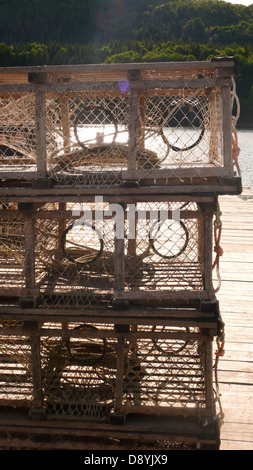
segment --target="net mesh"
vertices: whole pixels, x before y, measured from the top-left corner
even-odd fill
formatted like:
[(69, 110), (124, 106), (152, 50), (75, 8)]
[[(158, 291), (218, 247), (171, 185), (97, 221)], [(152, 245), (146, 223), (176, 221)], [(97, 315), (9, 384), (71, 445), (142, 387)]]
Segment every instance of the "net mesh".
[(0, 281), (0, 295), (8, 295), (8, 293), (12, 294), (12, 289), (16, 290), (16, 295), (21, 294), (21, 289), (25, 287), (25, 273), (24, 269), (25, 259), (24, 232), (24, 225), (18, 214), (15, 218), (17, 211), (17, 204), (10, 204), (1, 204), (1, 210), (7, 211), (14, 215), (13, 219), (3, 218), (0, 221), (0, 274), (1, 272)]
[(36, 131), (35, 108), (35, 104), (34, 95), (30, 94), (25, 94), (19, 98), (14, 94), (10, 94), (5, 97), (0, 99), (0, 116), (1, 121), (0, 130), (0, 136), (1, 168), (2, 171), (12, 171), (19, 170), (23, 172), (36, 169)]
[[(38, 118), (36, 114), (35, 93), (12, 93), (0, 98), (0, 157), (1, 171), (7, 174), (15, 172), (16, 177), (24, 178), (29, 176), (29, 172), (37, 172), (37, 151), (39, 146), (38, 139), (38, 129), (37, 131)], [(46, 145), (49, 152), (52, 152), (56, 145), (56, 136), (52, 128), (55, 124), (51, 100), (46, 100)]]
[(193, 90), (195, 91), (180, 90), (178, 93), (168, 92), (164, 96), (158, 93), (155, 96), (139, 97), (145, 105), (145, 115), (143, 111), (143, 118), (142, 127), (143, 136), (138, 138), (151, 150), (159, 152), (157, 161), (150, 164), (150, 168), (165, 169), (171, 169), (173, 175), (173, 168), (182, 168), (180, 167), (192, 168), (196, 167), (196, 175), (198, 166), (207, 166), (211, 164), (222, 165), (222, 155), (221, 146), (222, 142), (221, 129), (221, 104), (219, 90), (215, 89), (208, 93), (206, 90)]
[[(100, 185), (105, 187), (121, 183), (126, 179), (136, 179), (163, 177), (163, 171), (167, 170), (166, 177), (187, 177), (187, 170), (191, 170), (190, 177), (206, 176), (200, 170), (213, 168), (213, 175), (219, 175), (219, 168), (224, 167), (223, 142), (223, 108), (221, 87), (216, 86), (214, 76), (201, 78), (202, 86), (192, 87), (192, 77), (181, 79), (181, 88), (169, 88), (165, 78), (156, 79), (156, 86), (145, 85), (144, 89), (138, 88), (131, 90), (125, 74), (124, 80), (114, 82), (112, 74), (108, 81), (101, 80), (99, 75), (92, 77), (82, 77), (82, 91), (74, 91), (75, 82), (81, 78), (74, 75), (68, 79), (72, 84), (73, 91), (61, 91), (61, 82), (58, 90), (54, 80), (55, 92), (45, 92), (45, 109), (42, 109), (36, 100), (36, 94), (15, 92), (3, 95), (0, 101), (0, 159), (1, 171), (10, 175), (15, 172), (15, 178), (35, 177), (41, 169), (37, 164), (37, 159), (42, 160), (46, 158), (47, 173), (53, 180), (56, 185), (77, 185), (84, 184), (89, 187)], [(45, 135), (40, 135), (42, 126), (39, 120), (45, 110)], [(146, 72), (147, 85), (153, 78)], [(45, 151), (40, 148), (44, 139)], [(174, 78), (168, 74), (169, 80)]]
[(33, 389), (31, 367), (31, 349), (29, 337), (24, 335), (15, 336), (10, 334), (11, 330), (14, 328), (19, 328), (22, 324), (22, 322), (10, 321), (1, 321), (0, 325), (0, 402), (7, 406), (30, 406), (33, 398)]
[[(95, 229), (92, 222), (75, 223), (75, 219), (70, 220), (59, 217), (58, 221), (47, 219), (36, 221), (35, 230), (36, 262), (36, 275), (37, 285), (40, 289), (42, 306), (87, 306), (105, 303), (112, 299), (114, 286), (114, 225), (112, 220), (98, 222)], [(72, 212), (74, 205), (68, 203), (66, 210)], [(87, 207), (92, 211), (92, 204)], [(103, 232), (103, 238), (99, 237)]]
[[(152, 297), (158, 301), (161, 295), (180, 299), (186, 298), (192, 291), (197, 299), (199, 292), (205, 293), (205, 281), (206, 269), (204, 263), (203, 247), (204, 231), (203, 224), (204, 216), (196, 203), (156, 203), (139, 203), (128, 205), (122, 210), (123, 218), (117, 220), (112, 207), (107, 202), (103, 202), (102, 216), (98, 219), (94, 218), (96, 203), (76, 204), (72, 203), (54, 204), (47, 204), (29, 213), (7, 208), (2, 211), (0, 229), (1, 279), (0, 292), (3, 297), (39, 296), (40, 305), (46, 307), (86, 307), (98, 305), (111, 305), (119, 289), (130, 298), (134, 299), (140, 295), (144, 298), (150, 292)], [(122, 222), (122, 245), (119, 252), (115, 245)], [(121, 263), (120, 271), (118, 266), (119, 258)], [(121, 277), (121, 285), (117, 284)], [(34, 292), (29, 294), (29, 288)]]
[[(171, 409), (176, 408), (179, 414), (188, 408), (206, 409), (206, 350), (205, 341), (190, 338), (190, 333), (197, 333), (198, 329), (190, 329), (160, 326), (138, 326), (133, 329), (140, 337), (127, 336), (123, 345), (123, 361), (119, 359), (118, 341), (111, 324), (90, 324), (70, 323), (62, 329), (61, 323), (44, 323), (39, 339), (39, 359), (32, 354), (30, 337), (23, 333), (24, 323), (1, 321), (0, 328), (1, 341), (0, 368), (1, 393), (0, 397), (2, 406), (22, 406), (33, 407), (34, 399), (40, 392), (47, 415), (53, 418), (81, 418), (90, 422), (107, 422), (111, 413), (115, 408), (118, 391), (122, 390), (121, 406), (129, 411), (138, 409), (148, 413), (155, 408), (157, 413), (162, 414), (165, 408)], [(32, 375), (36, 364), (36, 375), (41, 375), (40, 387)]]
[[(42, 371), (44, 395), (47, 410), (50, 415), (67, 417), (80, 416), (94, 422), (100, 422), (107, 418), (114, 405), (116, 367), (112, 370), (106, 368), (99, 374), (95, 365), (101, 363), (104, 359), (105, 354), (109, 355), (109, 352), (105, 350), (107, 344), (105, 339), (93, 338), (70, 338), (67, 340), (55, 337), (43, 337), (41, 341), (42, 361)], [(97, 331), (96, 327), (92, 325), (79, 325), (74, 328), (75, 332), (83, 330), (95, 332)], [(110, 346), (113, 348), (113, 342)]]
[[(129, 107), (130, 96), (112, 97), (105, 97), (97, 96), (87, 97), (83, 94), (73, 100), (65, 96), (65, 100), (68, 104), (67, 112), (69, 127), (65, 136), (63, 127), (59, 101), (55, 101), (55, 112), (59, 117), (55, 120), (60, 124), (57, 133), (58, 149), (48, 156), (49, 173), (57, 181), (64, 184), (82, 182), (92, 186), (98, 184), (107, 185), (118, 183), (123, 179), (122, 170), (129, 170), (128, 158), (134, 157), (134, 163), (136, 170), (142, 170), (142, 177), (147, 177), (152, 174), (152, 170), (170, 170), (171, 176), (176, 175), (175, 170), (181, 168), (190, 168), (195, 169), (195, 176), (199, 175), (198, 168), (216, 166), (220, 167), (223, 163), (222, 136), (222, 107), (220, 90), (216, 89), (209, 92), (205, 90), (192, 90), (187, 93), (184, 89), (174, 94), (170, 91), (147, 93), (138, 92), (138, 117), (131, 118)], [(136, 129), (134, 135), (130, 129), (133, 125)], [(134, 141), (134, 150), (129, 139)], [(139, 179), (137, 171), (134, 178)]]
[[(125, 97), (112, 96), (108, 98), (101, 96), (80, 94), (73, 97), (69, 94), (65, 94), (59, 99), (53, 101), (55, 120), (58, 125), (57, 130), (57, 148), (48, 157), (48, 166), (50, 175), (58, 182), (65, 183), (83, 182), (89, 185), (95, 185), (101, 183), (108, 184), (120, 182), (120, 169), (127, 165), (127, 155), (128, 151), (127, 142), (127, 101)], [(64, 117), (61, 112), (65, 112)]]
[[(152, 220), (152, 215), (148, 220), (140, 218), (137, 222), (136, 227), (136, 238), (133, 243), (129, 239), (126, 250), (130, 253), (131, 261), (125, 268), (126, 278), (129, 284), (125, 286), (125, 290), (133, 292), (137, 290), (142, 291), (154, 291), (154, 298), (160, 292), (167, 290), (174, 292), (179, 291), (203, 290), (204, 268), (203, 258), (201, 254), (201, 247), (203, 234), (196, 203), (183, 204), (177, 203), (160, 204), (158, 203), (138, 203), (136, 208), (138, 214), (155, 214), (155, 211), (159, 211), (160, 215), (156, 220)], [(176, 214), (177, 209), (181, 215), (180, 220), (173, 219), (173, 213)], [(163, 218), (163, 214), (167, 212), (171, 214), (168, 218)]]
[(182, 335), (182, 339), (166, 339), (162, 337), (162, 333), (171, 332), (171, 328), (167, 327), (150, 327), (150, 330), (157, 333), (156, 339), (140, 339), (136, 341), (134, 345), (130, 342), (127, 347), (128, 349), (128, 360), (126, 368), (126, 372), (123, 381), (123, 406), (130, 407), (172, 407), (176, 407), (183, 408), (194, 407), (205, 408), (206, 404), (205, 386), (204, 357), (204, 350), (201, 343), (189, 341), (187, 339), (187, 329)]

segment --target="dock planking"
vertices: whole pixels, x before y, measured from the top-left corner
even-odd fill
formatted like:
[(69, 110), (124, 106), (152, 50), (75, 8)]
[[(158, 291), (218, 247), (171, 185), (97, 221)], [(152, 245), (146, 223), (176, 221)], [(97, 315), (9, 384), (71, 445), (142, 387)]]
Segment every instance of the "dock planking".
[(253, 444), (253, 191), (245, 187), (241, 196), (221, 196), (219, 200), (222, 213), (222, 220), (223, 226), (221, 244), (224, 251), (220, 264), (222, 283), (221, 288), (217, 295), (220, 305), (221, 313), (225, 326), (225, 355), (220, 359), (218, 376), (222, 408), (224, 415), (224, 423), (221, 429), (221, 450), (253, 450)]

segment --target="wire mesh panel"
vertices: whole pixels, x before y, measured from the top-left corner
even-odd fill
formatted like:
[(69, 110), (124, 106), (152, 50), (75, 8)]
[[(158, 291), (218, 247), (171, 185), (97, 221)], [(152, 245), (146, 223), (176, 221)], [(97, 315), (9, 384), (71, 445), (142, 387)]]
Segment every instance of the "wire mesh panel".
[(100, 184), (104, 186), (121, 182), (121, 169), (127, 167), (128, 149), (128, 101), (124, 94), (120, 96), (111, 94), (103, 96), (102, 87), (100, 93), (81, 93), (74, 95), (70, 93), (62, 94), (60, 98), (52, 101), (56, 126), (52, 129), (57, 141), (57, 147), (52, 153), (48, 153), (48, 170), (50, 175), (59, 183), (63, 184), (84, 183), (91, 186)]
[[(10, 296), (14, 295), (15, 296), (21, 295), (21, 291), (26, 287), (25, 274), (25, 262), (24, 223), (18, 215), (10, 220), (8, 217), (0, 219), (0, 295)], [(17, 213), (17, 204), (1, 204), (1, 209), (14, 215)]]
[(32, 406), (33, 394), (32, 369), (31, 358), (31, 348), (29, 336), (25, 335), (11, 335), (13, 328), (18, 328), (23, 324), (22, 322), (8, 321), (4, 321), (0, 323), (0, 404), (6, 406)]
[[(144, 93), (138, 97), (143, 108), (143, 117), (142, 130), (143, 136), (139, 136), (139, 140), (152, 151), (158, 150), (158, 161), (149, 163), (149, 169), (171, 170), (171, 176), (177, 173), (176, 169), (184, 168), (195, 169), (195, 177), (200, 167), (223, 166), (222, 108), (221, 94), (220, 90), (216, 88), (188, 90), (186, 83), (184, 89), (175, 91), (167, 90), (162, 94), (156, 91), (149, 93)], [(146, 167), (142, 164), (141, 169)]]
[(196, 203), (152, 203), (136, 203), (136, 240), (127, 240), (125, 249), (132, 262), (125, 266), (125, 285), (121, 292), (116, 292), (117, 297), (140, 300), (145, 298), (159, 302), (166, 299), (181, 298), (182, 300), (203, 295), (211, 295), (212, 285), (207, 285), (206, 276), (211, 274), (205, 254), (209, 252), (209, 257), (212, 256), (212, 246), (205, 247), (205, 235), (207, 231), (212, 230), (212, 226), (208, 228), (204, 228), (205, 220), (212, 221), (212, 213), (205, 217)]
[[(201, 342), (189, 341), (186, 333), (190, 331), (186, 329), (175, 329), (168, 327), (162, 327), (154, 326), (149, 329), (145, 326), (145, 332), (150, 331), (150, 336), (155, 333), (153, 338), (142, 338), (137, 340), (134, 344), (130, 341), (126, 347), (128, 350), (128, 361), (123, 381), (122, 409), (126, 408), (133, 411), (148, 412), (148, 408), (158, 409), (162, 415), (163, 408), (178, 408), (181, 412), (186, 408), (206, 408), (206, 388), (205, 365), (205, 345)], [(173, 338), (173, 334), (178, 333), (180, 337), (177, 339)], [(171, 337), (163, 337), (163, 333), (171, 334)]]
[(136, 326), (118, 337), (113, 324), (96, 323), (92, 324), (70, 322), (63, 327), (60, 323), (46, 322), (40, 330), (29, 331), (25, 323), (1, 321), (0, 376), (0, 402), (2, 406), (14, 407), (18, 405), (30, 408), (36, 406), (44, 409), (47, 417), (54, 419), (80, 419), (93, 423), (102, 423), (109, 422), (111, 414), (116, 411), (127, 413), (143, 413), (148, 415), (152, 412), (161, 415), (175, 411), (182, 415), (187, 415), (187, 411), (198, 416), (211, 416), (214, 412), (214, 402), (212, 382), (212, 354), (209, 341), (201, 335), (197, 328), (179, 328), (153, 325), (145, 326)]
[[(172, 177), (178, 168), (194, 168), (198, 176), (198, 168), (223, 165), (222, 106), (220, 89), (215, 89), (207, 93), (206, 88), (202, 90), (193, 90), (186, 94), (184, 89), (174, 94), (170, 91), (164, 91), (162, 95), (154, 91), (151, 96), (145, 92), (138, 92), (138, 115), (135, 124), (134, 117), (129, 116), (129, 108), (130, 96), (123, 94), (119, 97), (98, 95), (94, 93), (92, 97), (81, 94), (74, 98), (65, 94), (61, 99), (55, 101), (55, 122), (58, 123), (57, 138), (55, 134), (56, 127), (51, 126), (58, 144), (58, 149), (48, 155), (49, 173), (59, 182), (64, 184), (83, 182), (89, 185), (101, 184), (106, 186), (115, 183), (119, 183), (122, 179), (122, 170), (129, 170), (129, 161), (134, 157), (136, 170), (144, 170), (140, 174), (147, 177), (154, 170), (161, 170), (170, 169)], [(130, 130), (134, 124), (136, 128), (136, 134), (131, 137), (135, 140), (135, 148), (130, 149)], [(68, 120), (63, 128), (64, 118), (60, 104), (65, 103), (64, 111)]]
[[(101, 184), (106, 186), (121, 182), (124, 177), (139, 179), (152, 175), (152, 170), (158, 170), (157, 176), (168, 169), (167, 176), (177, 176), (184, 169), (191, 169), (191, 176), (201, 176), (201, 168), (223, 167), (223, 156), (222, 101), (220, 88), (215, 88), (188, 90), (185, 82), (183, 90), (162, 90), (146, 91), (138, 90), (135, 106), (137, 109), (136, 116), (131, 115), (132, 98), (129, 92), (117, 97), (104, 92), (101, 83), (101, 93), (80, 94), (73, 98), (70, 93), (55, 101), (55, 114), (54, 119), (59, 128), (51, 125), (59, 148), (48, 154), (49, 174), (58, 182), (62, 184), (84, 183), (91, 186)], [(59, 106), (64, 102), (65, 106)], [(55, 135), (56, 128), (58, 136)]]
[(84, 184), (89, 187), (101, 186), (106, 187), (121, 183), (125, 180), (132, 179), (138, 181), (149, 178), (208, 177), (233, 174), (232, 151), (232, 105), (234, 94), (232, 87), (232, 68), (219, 70), (219, 62), (215, 65), (195, 63), (184, 68), (182, 64), (152, 65), (136, 64), (136, 70), (124, 63), (121, 68), (106, 66), (105, 70), (94, 67), (94, 72), (89, 68), (77, 73), (69, 68), (64, 73), (64, 68), (58, 67), (58, 73), (48, 68), (43, 71), (30, 73), (24, 67), (23, 74), (28, 77), (28, 84), (4, 85), (0, 88), (1, 110), (0, 142), (1, 160), (1, 172), (8, 177), (11, 171), (19, 178), (51, 177), (56, 185), (77, 185)]
[(0, 296), (7, 301), (11, 302), (20, 298), (35, 297), (41, 306), (66, 306), (79, 307), (107, 303), (113, 299), (114, 281), (114, 222), (112, 217), (99, 220), (95, 225), (92, 219), (92, 211), (94, 204), (85, 205), (91, 216), (89, 222), (74, 216), (75, 208), (81, 206), (67, 202), (61, 210), (58, 203), (44, 205), (38, 210), (22, 211), (15, 205), (5, 205), (1, 211), (0, 228)]
[[(67, 340), (59, 337), (45, 337), (41, 337), (42, 374), (42, 378), (44, 402), (48, 413), (53, 417), (67, 418), (82, 418), (92, 422), (102, 422), (107, 419), (114, 405), (115, 384), (116, 376), (116, 359), (113, 355), (115, 352), (115, 341), (112, 341), (109, 345), (104, 337), (89, 337), (82, 338), (70, 337)], [(77, 326), (69, 325), (73, 330), (74, 336), (80, 332), (84, 332), (96, 334), (98, 330), (96, 326), (82, 324)]]
[(42, 307), (68, 307), (111, 306), (114, 300), (149, 301), (157, 302), (175, 300), (187, 301), (191, 299), (212, 298), (214, 294), (212, 283), (212, 262), (213, 212), (204, 212), (196, 202), (144, 202), (113, 204), (104, 201), (100, 203), (50, 203), (42, 205), (37, 209), (32, 206), (29, 210), (7, 207), (0, 212), (1, 293), (1, 297), (35, 297)]
[[(36, 261), (35, 271), (36, 285), (40, 290), (40, 298), (42, 306), (72, 306), (76, 307), (102, 304), (111, 301), (113, 297), (114, 281), (114, 223), (110, 220), (100, 220), (96, 225), (91, 221), (77, 220), (73, 218), (72, 213), (76, 205), (66, 203), (65, 214), (61, 216), (61, 211), (53, 211), (53, 219), (47, 218), (46, 212), (43, 219), (35, 221), (35, 239)], [(85, 206), (92, 212), (92, 203)], [(65, 217), (68, 211), (70, 217)]]
[(21, 176), (25, 176), (26, 171), (36, 171), (36, 147), (37, 143), (36, 136), (35, 105), (35, 99), (33, 94), (25, 93), (18, 97), (15, 93), (4, 96), (0, 100), (1, 118), (0, 133), (1, 171), (5, 172), (12, 171), (19, 171)]
[[(39, 103), (35, 93), (18, 93), (14, 92), (11, 94), (7, 94), (0, 98), (0, 157), (1, 173), (10, 178), (29, 179), (40, 175), (39, 171), (40, 169), (39, 156), (40, 152), (46, 151), (42, 149), (40, 139), (42, 130), (39, 121), (39, 114), (42, 110), (44, 103)], [(52, 100), (48, 100), (45, 104), (46, 120), (46, 124), (47, 131), (45, 134), (45, 143), (49, 152), (52, 152), (57, 144), (56, 139), (56, 134), (51, 130), (54, 125), (54, 116), (52, 106)]]

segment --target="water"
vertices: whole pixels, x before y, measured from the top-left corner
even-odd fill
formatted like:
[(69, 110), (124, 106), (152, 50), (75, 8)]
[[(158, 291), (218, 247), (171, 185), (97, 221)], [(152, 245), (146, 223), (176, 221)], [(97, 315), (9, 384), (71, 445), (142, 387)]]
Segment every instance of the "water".
[(237, 130), (238, 138), (238, 144), (241, 150), (239, 157), (239, 162), (243, 184), (244, 185), (250, 187), (253, 191), (253, 130)]

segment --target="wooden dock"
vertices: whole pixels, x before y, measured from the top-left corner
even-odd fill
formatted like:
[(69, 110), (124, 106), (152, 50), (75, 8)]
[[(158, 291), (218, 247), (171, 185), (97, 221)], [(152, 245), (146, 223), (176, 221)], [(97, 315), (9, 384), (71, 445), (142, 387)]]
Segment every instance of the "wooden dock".
[(219, 198), (222, 215), (223, 228), (221, 244), (224, 252), (220, 262), (221, 268), (222, 285), (217, 297), (220, 302), (221, 313), (225, 326), (225, 355), (220, 360), (218, 373), (222, 407), (225, 416), (223, 425), (221, 429), (221, 450), (253, 450), (253, 444), (253, 317), (253, 191), (245, 188), (241, 196), (223, 196)]

